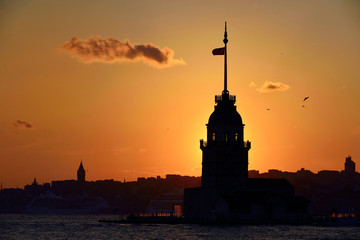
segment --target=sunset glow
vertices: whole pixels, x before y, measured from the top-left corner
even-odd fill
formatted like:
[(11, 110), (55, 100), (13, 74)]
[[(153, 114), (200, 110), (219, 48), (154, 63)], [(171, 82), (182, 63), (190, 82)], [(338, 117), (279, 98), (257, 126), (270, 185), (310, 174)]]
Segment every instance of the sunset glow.
[(54, 180), (75, 179), (78, 166), (83, 160), (87, 180), (111, 179), (131, 181), (143, 177), (171, 174), (201, 176), (201, 154), (199, 139), (206, 139), (206, 124), (214, 108), (214, 95), (219, 95), (223, 89), (223, 57), (210, 54), (212, 50), (223, 46), (224, 21), (228, 22), (228, 89), (231, 95), (236, 95), (236, 105), (245, 125), (245, 139), (253, 142), (249, 155), (249, 168), (262, 172), (272, 169), (294, 171), (305, 168), (315, 172), (325, 169), (342, 171), (346, 155), (351, 155), (359, 172), (360, 160), (360, 2), (348, 0), (342, 1), (261, 1), (160, 1), (34, 1), (0, 1), (0, 181), (4, 187), (21, 187), (32, 182), (33, 178), (42, 183)]

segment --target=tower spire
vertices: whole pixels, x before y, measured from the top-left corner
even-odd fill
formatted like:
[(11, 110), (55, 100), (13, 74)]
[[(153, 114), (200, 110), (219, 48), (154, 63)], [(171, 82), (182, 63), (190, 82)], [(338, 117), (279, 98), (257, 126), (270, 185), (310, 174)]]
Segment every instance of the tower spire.
[(225, 26), (224, 39), (223, 41), (225, 45), (224, 50), (224, 89), (223, 94), (228, 94), (227, 85), (227, 45), (228, 41), (227, 36), (227, 29), (226, 20), (225, 22)]
[(224, 41), (225, 46), (221, 48), (217, 48), (212, 51), (212, 54), (215, 55), (224, 55), (224, 89), (222, 92), (222, 99), (225, 100), (229, 100), (229, 92), (227, 88), (227, 45), (228, 41), (227, 28), (227, 23), (225, 20), (225, 25), (224, 38), (223, 43)]
[(85, 170), (82, 163), (82, 159), (79, 167), (77, 171), (77, 181), (80, 182), (85, 182)]

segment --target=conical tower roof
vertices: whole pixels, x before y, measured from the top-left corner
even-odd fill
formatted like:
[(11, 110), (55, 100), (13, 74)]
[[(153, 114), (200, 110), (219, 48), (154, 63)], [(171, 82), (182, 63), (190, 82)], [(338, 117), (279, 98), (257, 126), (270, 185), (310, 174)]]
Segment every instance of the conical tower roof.
[(82, 160), (78, 169), (78, 172), (82, 171), (80, 172), (85, 172), (85, 170), (83, 166), (82, 162)]

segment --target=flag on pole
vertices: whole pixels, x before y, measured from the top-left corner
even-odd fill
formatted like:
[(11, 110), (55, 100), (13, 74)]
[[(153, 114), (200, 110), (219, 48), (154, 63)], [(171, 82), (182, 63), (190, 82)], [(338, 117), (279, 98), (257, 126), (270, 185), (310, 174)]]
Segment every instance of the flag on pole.
[(215, 55), (224, 55), (225, 53), (225, 47), (221, 48), (217, 48), (212, 51), (212, 54)]

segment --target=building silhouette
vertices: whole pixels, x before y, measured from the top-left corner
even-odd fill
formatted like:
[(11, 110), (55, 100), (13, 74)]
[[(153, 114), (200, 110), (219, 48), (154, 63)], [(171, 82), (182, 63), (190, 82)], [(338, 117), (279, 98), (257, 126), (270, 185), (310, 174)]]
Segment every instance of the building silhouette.
[(77, 181), (80, 182), (85, 182), (85, 170), (83, 166), (82, 161), (81, 161), (80, 165), (77, 171)]
[(355, 172), (355, 163), (356, 162), (352, 161), (350, 154), (347, 158), (346, 156), (345, 162), (345, 166), (344, 170), (346, 174), (354, 174)]
[(235, 106), (236, 97), (229, 94), (227, 87), (227, 34), (225, 22), (224, 47), (213, 50), (213, 55), (224, 55), (224, 89), (221, 95), (215, 97), (215, 111), (210, 115), (207, 126), (207, 141), (200, 140), (200, 147), (202, 151), (202, 176), (201, 187), (185, 189), (184, 194), (184, 215), (189, 221), (196, 222), (254, 223), (285, 222), (298, 222), (303, 220), (306, 214), (308, 200), (302, 197), (295, 197), (294, 188), (286, 179), (248, 178), (248, 153), (251, 147), (251, 143), (244, 140), (244, 125), (242, 119)]
[[(219, 215), (222, 205), (223, 209), (228, 208), (228, 219), (231, 215), (246, 217), (256, 216), (259, 222), (267, 217), (272, 213), (274, 219), (281, 206), (289, 213), (300, 210), (296, 200), (302, 204), (301, 199), (292, 197), (294, 189), (296, 195), (303, 196), (311, 201), (308, 207), (308, 213), (323, 220), (334, 214), (341, 214), (351, 210), (356, 216), (360, 216), (360, 173), (348, 174), (344, 171), (323, 170), (315, 173), (303, 168), (295, 172), (290, 172), (272, 169), (262, 173), (256, 170), (249, 170), (247, 184), (223, 191), (221, 187), (202, 187), (202, 178), (167, 174), (165, 178), (158, 177), (139, 178), (135, 181), (122, 182), (111, 179), (81, 182), (71, 179), (39, 184), (37, 178), (23, 189), (15, 188), (5, 188), (0, 191), (0, 213), (27, 213), (31, 212), (54, 213), (114, 213), (126, 214), (141, 213), (153, 215), (159, 213), (169, 215), (178, 216), (183, 208), (183, 190), (186, 189), (186, 216), (192, 220), (192, 210), (200, 209), (199, 204), (201, 197), (205, 206), (209, 201), (211, 214)], [(110, 207), (104, 208), (99, 198), (103, 199)], [(221, 194), (206, 195), (206, 191), (213, 194), (217, 188)], [(290, 213), (294, 215), (301, 217), (301, 213)], [(255, 214), (256, 207), (261, 214)], [(206, 213), (206, 207), (201, 209)]]

